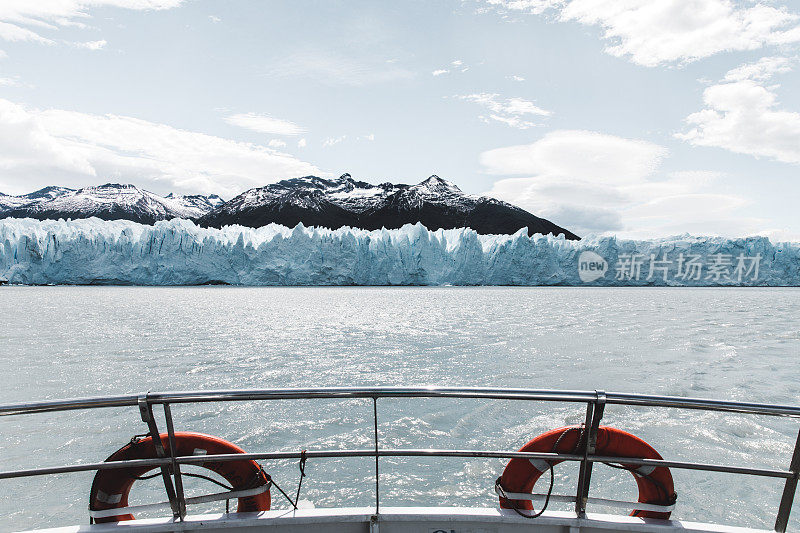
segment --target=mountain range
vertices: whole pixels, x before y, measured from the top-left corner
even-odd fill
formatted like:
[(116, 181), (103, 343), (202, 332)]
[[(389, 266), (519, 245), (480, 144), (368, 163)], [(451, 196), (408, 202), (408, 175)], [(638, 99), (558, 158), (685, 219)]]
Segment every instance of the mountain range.
[(273, 184), (248, 190), (226, 202), (218, 196), (189, 195), (181, 196), (170, 194), (163, 197), (132, 185), (111, 184), (75, 189), (52, 186), (21, 196), (0, 195), (0, 217), (47, 219), (96, 217), (107, 220), (124, 219), (146, 224), (173, 218), (188, 218), (202, 226), (219, 227), (236, 224), (255, 228), (275, 222), (292, 228), (301, 222), (306, 226), (321, 226), (335, 229), (344, 226), (373, 230), (383, 228), (391, 229), (420, 222), (430, 230), (469, 227), (481, 234), (512, 234), (526, 226), (529, 233), (564, 234), (567, 239), (579, 239), (573, 233), (551, 222), (512, 205), (492, 198), (465, 194), (454, 184), (437, 176), (432, 176), (416, 185), (385, 183), (377, 185), (355, 180), (347, 173), (338, 178), (329, 179), (312, 176), (284, 180)]
[(132, 185), (112, 184), (105, 185), (76, 189), (54, 186), (50, 186), (25, 195), (13, 196), (0, 193), (0, 218), (33, 218), (37, 219), (82, 218), (96, 217), (106, 220), (124, 219), (151, 225), (157, 221), (175, 218), (196, 219), (225, 202), (217, 195), (204, 196), (198, 195), (179, 196), (171, 194), (163, 197)]

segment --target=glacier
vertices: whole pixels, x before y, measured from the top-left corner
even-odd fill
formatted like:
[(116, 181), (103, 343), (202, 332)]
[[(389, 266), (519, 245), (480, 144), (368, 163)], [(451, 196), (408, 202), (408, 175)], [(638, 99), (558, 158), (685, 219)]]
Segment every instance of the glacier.
[(625, 240), (614, 237), (590, 237), (577, 241), (541, 234), (530, 235), (523, 229), (512, 235), (481, 235), (468, 228), (430, 231), (420, 224), (403, 226), (399, 229), (370, 231), (344, 227), (336, 230), (298, 225), (293, 228), (272, 224), (259, 228), (228, 226), (219, 229), (203, 228), (183, 219), (160, 221), (151, 226), (122, 220), (106, 221), (95, 218), (72, 220), (9, 219), (0, 220), (0, 282), (28, 285), (66, 284), (151, 285), (184, 285), (223, 284), (253, 286), (299, 285), (526, 285), (621, 286), (800, 286), (800, 243), (773, 243), (766, 237), (733, 238), (684, 236), (646, 240)]

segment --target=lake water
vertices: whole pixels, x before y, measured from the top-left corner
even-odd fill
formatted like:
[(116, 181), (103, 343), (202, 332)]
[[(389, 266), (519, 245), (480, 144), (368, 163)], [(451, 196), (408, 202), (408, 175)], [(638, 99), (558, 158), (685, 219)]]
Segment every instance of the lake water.
[[(787, 404), (800, 404), (800, 289), (519, 288), (242, 288), (4, 287), (0, 289), (0, 402), (192, 389), (386, 385), (495, 386), (621, 391)], [(411, 399), (379, 401), (381, 444), (386, 447), (516, 449), (547, 429), (583, 421), (583, 406), (500, 401)], [(372, 403), (362, 400), (318, 400), (174, 406), (176, 429), (199, 431), (223, 437), (250, 451), (371, 447)], [(643, 437), (668, 459), (787, 468), (800, 423), (791, 419), (610, 406), (603, 422)], [(0, 466), (2, 470), (102, 460), (146, 429), (133, 407), (0, 418)], [(382, 459), (381, 505), (443, 505), (496, 506), (493, 484), (506, 462), (500, 459)], [(772, 528), (782, 489), (781, 480), (672, 470), (679, 498), (674, 518)], [(92, 473), (0, 481), (0, 530), (88, 523), (87, 506)], [(374, 481), (371, 459), (323, 460), (309, 460), (302, 496), (320, 506), (372, 505)], [(635, 498), (635, 484), (629, 474), (599, 465), (592, 478), (592, 496)], [(267, 461), (263, 465), (284, 488), (295, 489), (299, 470), (295, 461)], [(158, 479), (136, 483), (130, 503), (163, 500)], [(556, 468), (556, 493), (573, 495), (577, 466), (563, 463)], [(286, 507), (286, 501), (273, 490), (273, 507)], [(790, 529), (800, 523), (800, 506), (795, 505)], [(187, 490), (196, 494), (210, 487), (191, 482)], [(221, 503), (200, 510), (222, 510)]]

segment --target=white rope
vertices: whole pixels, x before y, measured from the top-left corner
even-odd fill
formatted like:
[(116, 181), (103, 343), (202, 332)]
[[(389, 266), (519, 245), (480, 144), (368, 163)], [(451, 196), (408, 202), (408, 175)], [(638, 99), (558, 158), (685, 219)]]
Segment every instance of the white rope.
[[(231, 499), (258, 495), (269, 490), (270, 483), (251, 489), (237, 491), (233, 491), (186, 498), (185, 503), (191, 505)], [(93, 518), (103, 518), (128, 514), (135, 512), (171, 509), (170, 502), (161, 502), (157, 503), (102, 510), (90, 510), (89, 515)]]
[[(589, 497), (586, 503), (591, 503), (626, 509), (632, 509), (645, 511), (666, 512), (671, 512), (675, 507), (675, 503), (667, 506), (647, 503), (635, 502), (631, 502), (601, 498)], [(533, 493), (523, 493), (503, 492), (501, 488), (496, 485), (495, 490), (497, 495), (510, 500), (544, 501), (547, 497), (547, 494)], [(575, 502), (575, 496), (550, 495), (550, 501), (573, 503)]]

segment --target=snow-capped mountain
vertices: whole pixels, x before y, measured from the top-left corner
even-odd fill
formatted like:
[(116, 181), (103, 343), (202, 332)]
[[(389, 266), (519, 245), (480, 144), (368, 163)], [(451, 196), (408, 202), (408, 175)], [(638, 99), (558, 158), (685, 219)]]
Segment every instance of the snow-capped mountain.
[(107, 220), (123, 219), (151, 225), (156, 221), (177, 218), (196, 219), (224, 202), (216, 195), (206, 197), (201, 195), (180, 196), (170, 195), (163, 197), (129, 184), (106, 184), (100, 186), (90, 187), (74, 190), (61, 187), (47, 187), (36, 192), (20, 196), (0, 195), (0, 218), (12, 217), (19, 218), (29, 217), (38, 219), (81, 218), (96, 217)]
[(530, 233), (563, 234), (569, 239), (579, 238), (567, 230), (512, 205), (495, 199), (464, 194), (455, 184), (434, 175), (416, 185), (384, 183), (379, 185), (353, 180), (348, 173), (336, 179), (327, 179), (311, 176), (286, 180), (263, 187), (248, 190), (198, 219), (200, 225), (215, 227), (234, 224), (257, 227), (272, 223), (293, 227), (300, 222), (307, 226), (321, 226), (334, 229), (345, 226), (367, 229), (398, 228), (408, 223), (414, 224), (420, 222), (431, 230), (469, 227), (482, 234), (512, 234), (526, 226)]
[(0, 217), (3, 211), (20, 207), (42, 203), (75, 190), (64, 187), (54, 186), (49, 186), (27, 194), (16, 196), (0, 193)]
[(334, 229), (346, 226), (371, 230), (383, 228), (392, 229), (419, 222), (431, 230), (469, 227), (481, 234), (512, 234), (526, 226), (530, 234), (563, 234), (569, 239), (579, 238), (569, 231), (510, 204), (491, 198), (464, 194), (455, 184), (434, 175), (416, 185), (385, 183), (377, 185), (355, 180), (347, 173), (334, 180), (312, 176), (289, 179), (246, 191), (226, 203), (217, 195), (169, 195), (163, 197), (132, 185), (110, 184), (74, 190), (62, 187), (49, 187), (21, 196), (0, 195), (0, 218), (73, 219), (96, 217), (107, 220), (122, 219), (148, 224), (174, 218), (192, 219), (202, 226), (219, 227), (236, 224), (253, 227), (260, 227), (272, 223), (293, 227), (301, 222), (306, 226), (316, 226)]

